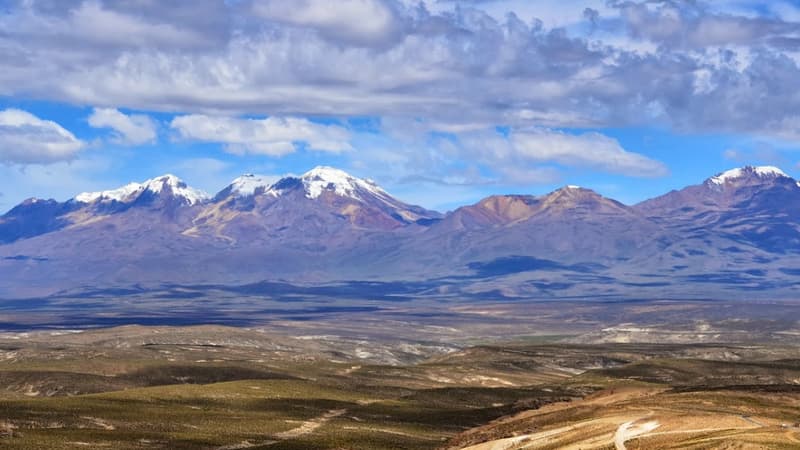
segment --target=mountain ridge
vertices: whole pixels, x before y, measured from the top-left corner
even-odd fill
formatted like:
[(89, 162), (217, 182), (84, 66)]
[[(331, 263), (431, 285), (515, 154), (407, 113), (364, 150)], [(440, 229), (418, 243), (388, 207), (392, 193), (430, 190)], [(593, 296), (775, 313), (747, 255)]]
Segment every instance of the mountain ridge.
[(457, 292), (502, 292), (506, 295), (611, 295), (628, 295), (646, 287), (665, 286), (662, 292), (705, 292), (699, 288), (764, 287), (764, 292), (795, 292), (792, 274), (800, 272), (800, 187), (795, 180), (774, 168), (744, 168), (715, 175), (704, 182), (629, 206), (585, 188), (566, 186), (544, 195), (494, 195), (444, 214), (401, 202), (372, 182), (329, 167), (318, 167), (302, 175), (274, 180), (252, 174), (240, 177), (213, 196), (201, 196), (175, 176), (164, 176), (118, 189), (82, 196), (91, 202), (27, 200), (0, 218), (0, 292), (15, 294), (34, 285), (49, 290), (82, 286), (212, 282), (226, 284), (281, 279), (315, 283), (343, 280), (460, 280)]

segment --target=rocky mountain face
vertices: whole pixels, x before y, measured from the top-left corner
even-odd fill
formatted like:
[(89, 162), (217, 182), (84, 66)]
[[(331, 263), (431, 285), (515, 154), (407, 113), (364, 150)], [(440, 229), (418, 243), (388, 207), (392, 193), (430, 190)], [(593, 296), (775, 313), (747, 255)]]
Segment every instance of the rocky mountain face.
[(472, 205), (459, 208), (434, 225), (423, 235), (415, 238), (420, 244), (410, 243), (416, 254), (447, 255), (446, 264), (458, 263), (464, 267), (473, 263), (511, 256), (526, 256), (568, 263), (614, 264), (629, 258), (638, 252), (655, 251), (659, 243), (652, 237), (664, 234), (662, 226), (650, 220), (634, 209), (602, 196), (591, 190), (569, 185), (542, 197), (528, 196), (493, 196)]
[(686, 236), (711, 238), (715, 236), (726, 238), (737, 244), (754, 247), (772, 253), (800, 252), (800, 187), (797, 182), (779, 169), (772, 167), (745, 167), (728, 171), (708, 179), (704, 183), (667, 194), (641, 203), (635, 207), (649, 218)]
[(191, 188), (175, 176), (167, 175), (109, 191), (81, 194), (64, 203), (30, 198), (0, 218), (0, 294), (22, 296), (86, 287), (179, 284), (240, 284), (276, 279), (315, 284), (346, 280), (437, 282), (443, 291), (471, 295), (489, 292), (502, 296), (610, 296), (650, 295), (654, 292), (682, 295), (718, 291), (795, 293), (794, 277), (800, 274), (800, 184), (773, 167), (747, 167), (722, 173), (701, 183), (629, 207), (590, 190), (571, 185), (542, 196), (510, 195), (493, 196), (444, 215), (399, 201), (374, 183), (329, 167), (318, 167), (300, 176), (273, 180), (264, 176), (243, 175), (213, 197)]
[(60, 203), (54, 200), (43, 200), (31, 198), (16, 206), (0, 218), (0, 243), (8, 243), (55, 231), (67, 226), (71, 223), (65, 216), (76, 209), (76, 204)]

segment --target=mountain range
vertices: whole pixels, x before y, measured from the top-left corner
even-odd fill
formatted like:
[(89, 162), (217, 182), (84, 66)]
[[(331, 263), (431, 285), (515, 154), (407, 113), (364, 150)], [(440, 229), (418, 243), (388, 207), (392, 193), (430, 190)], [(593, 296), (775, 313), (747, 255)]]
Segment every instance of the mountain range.
[(800, 272), (800, 184), (776, 167), (745, 167), (724, 172), (693, 186), (629, 206), (581, 187), (567, 186), (546, 195), (497, 195), (444, 214), (399, 201), (373, 182), (330, 167), (317, 167), (302, 175), (269, 182), (267, 178), (250, 174), (239, 177), (213, 197), (193, 188), (171, 174), (112, 190), (80, 194), (67, 201), (28, 199), (0, 217), (0, 295), (16, 298), (88, 289), (136, 286), (140, 288), (169, 285), (241, 285), (278, 280), (304, 285), (352, 282), (408, 283), (439, 295), (515, 298), (608, 297), (641, 298), (796, 297)]

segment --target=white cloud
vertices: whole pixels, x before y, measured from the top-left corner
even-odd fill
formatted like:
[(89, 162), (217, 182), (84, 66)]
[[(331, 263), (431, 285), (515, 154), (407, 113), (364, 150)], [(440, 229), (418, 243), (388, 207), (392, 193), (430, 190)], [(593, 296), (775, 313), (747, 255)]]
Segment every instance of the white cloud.
[(615, 173), (638, 177), (655, 177), (668, 175), (668, 168), (662, 163), (637, 153), (626, 151), (617, 140), (596, 132), (592, 132), (576, 135), (547, 129), (530, 130), (513, 132), (510, 138), (511, 147), (522, 158), (533, 161), (542, 162), (554, 162), (565, 166), (580, 167), (586, 167), (611, 173)]
[(468, 160), (477, 161), (492, 169), (509, 182), (522, 184), (538, 182), (554, 182), (558, 177), (558, 172), (546, 165), (553, 164), (571, 168), (587, 168), (603, 172), (635, 177), (657, 177), (667, 175), (669, 171), (664, 164), (638, 153), (627, 151), (617, 140), (599, 133), (591, 132), (580, 134), (573, 134), (551, 129), (538, 128), (532, 129), (511, 130), (507, 133), (501, 133), (491, 130), (459, 135), (458, 139), (464, 150), (461, 157)]
[[(138, 110), (231, 115), (400, 117), (407, 119), (421, 118), (455, 126), (477, 123), (516, 127), (591, 128), (657, 125), (688, 132), (731, 132), (800, 141), (792, 129), (794, 112), (800, 108), (800, 66), (797, 58), (798, 14), (791, 1), (770, 2), (769, 6), (748, 1), (646, 2), (590, 0), (585, 2), (502, 0), (466, 0), (438, 1), (394, 0), (202, 1), (187, 9), (174, 2), (142, 2), (102, 1), (48, 2), (17, 0), (0, 12), (0, 60), (6, 63), (0, 73), (0, 95), (34, 97), (48, 100), (129, 108)], [(285, 143), (268, 149), (271, 153), (291, 151)], [(597, 12), (591, 21), (582, 13), (588, 7)]]
[(0, 162), (25, 164), (34, 163), (50, 163), (72, 159), (79, 151), (85, 147), (85, 143), (77, 138), (70, 132), (55, 122), (41, 119), (25, 111), (17, 109), (7, 109), (0, 112)]
[(325, 36), (350, 42), (354, 44), (372, 46), (383, 43), (396, 32), (399, 26), (398, 19), (395, 11), (387, 0), (300, 0), (289, 2), (282, 0), (263, 0), (254, 4), (254, 12), (261, 17), (275, 21), (315, 29)]
[[(197, 10), (213, 14), (212, 1), (198, 2), (191, 11), (178, 7), (180, 15), (171, 14), (174, 8), (164, 2), (136, 2), (126, 6), (124, 2), (104, 2), (100, 0), (82, 0), (80, 1), (51, 3), (36, 1), (23, 1), (0, 16), (0, 25), (14, 36), (30, 38), (32, 44), (48, 42), (55, 46), (83, 46), (87, 48), (73, 48), (70, 56), (74, 57), (87, 50), (106, 50), (114, 48), (148, 47), (153, 46), (173, 48), (197, 48), (209, 44), (209, 39), (215, 34), (208, 31), (208, 24), (194, 24), (190, 22)], [(178, 18), (183, 20), (169, 20)]]
[(119, 143), (131, 145), (140, 145), (155, 142), (157, 137), (157, 126), (156, 122), (146, 115), (138, 114), (127, 115), (114, 108), (95, 108), (88, 119), (90, 126), (97, 128), (112, 128), (115, 132), (114, 141)]
[(264, 119), (256, 119), (208, 116), (204, 115), (187, 115), (174, 118), (170, 126), (177, 131), (181, 138), (188, 140), (222, 143), (227, 151), (236, 154), (259, 154), (271, 156), (282, 156), (296, 151), (300, 143), (305, 143), (310, 149), (334, 153), (339, 153), (351, 150), (349, 131), (341, 126), (315, 123), (303, 118), (287, 117), (271, 117)]

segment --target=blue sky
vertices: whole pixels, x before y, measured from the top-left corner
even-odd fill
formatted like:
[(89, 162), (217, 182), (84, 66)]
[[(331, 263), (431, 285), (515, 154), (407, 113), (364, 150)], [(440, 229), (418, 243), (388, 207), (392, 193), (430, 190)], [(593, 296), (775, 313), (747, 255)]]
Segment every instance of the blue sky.
[(796, 2), (727, 0), (715, 2), (493, 1), (342, 0), (335, 4), (326, 0), (206, 0), (188, 9), (164, 2), (13, 0), (0, 5), (0, 185), (0, 211), (32, 196), (65, 200), (81, 192), (106, 189), (170, 172), (213, 194), (242, 172), (275, 176), (301, 173), (317, 165), (331, 165), (376, 181), (402, 200), (445, 211), (495, 193), (545, 193), (569, 183), (584, 186), (629, 204), (694, 183), (723, 170), (744, 165), (777, 165), (792, 176), (798, 172), (800, 125), (800, 7)]

